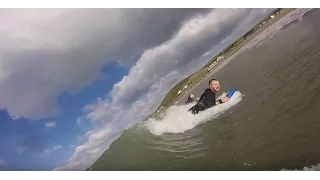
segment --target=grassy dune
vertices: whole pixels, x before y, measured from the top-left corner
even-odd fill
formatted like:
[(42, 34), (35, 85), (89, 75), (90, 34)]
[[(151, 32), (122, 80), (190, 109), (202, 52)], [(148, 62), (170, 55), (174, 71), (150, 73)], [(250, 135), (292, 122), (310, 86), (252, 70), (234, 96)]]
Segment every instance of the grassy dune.
[(199, 71), (195, 73), (181, 81), (177, 84), (168, 92), (166, 96), (161, 103), (157, 110), (159, 110), (163, 105), (163, 107), (167, 107), (171, 105), (174, 101), (175, 100), (182, 95), (184, 94), (182, 92), (179, 96), (178, 94), (179, 90), (188, 85), (188, 87), (191, 87), (205, 74), (209, 72), (204, 68)]

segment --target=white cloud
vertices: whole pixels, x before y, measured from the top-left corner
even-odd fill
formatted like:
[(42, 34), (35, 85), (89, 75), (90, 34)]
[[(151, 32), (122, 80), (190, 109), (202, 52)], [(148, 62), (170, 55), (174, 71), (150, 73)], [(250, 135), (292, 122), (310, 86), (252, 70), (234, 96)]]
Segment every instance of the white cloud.
[(48, 156), (53, 153), (53, 152), (58, 150), (62, 148), (62, 146), (60, 145), (56, 146), (54, 146), (54, 147), (49, 149), (45, 149), (41, 155), (44, 156)]
[(45, 123), (45, 127), (47, 128), (51, 128), (56, 127), (56, 122), (52, 121), (53, 122), (49, 122)]
[(5, 161), (0, 159), (0, 167), (5, 167), (6, 166), (6, 162)]
[(154, 111), (170, 88), (185, 77), (204, 65), (212, 56), (245, 32), (270, 11), (265, 9), (219, 9), (211, 11), (208, 15), (199, 16), (188, 21), (179, 29), (176, 34), (163, 43), (153, 48), (146, 50), (138, 61), (130, 70), (127, 76), (115, 85), (113, 89), (110, 93), (112, 100), (104, 99), (98, 99), (96, 103), (86, 106), (85, 111), (87, 114), (87, 118), (101, 126), (86, 133), (85, 137), (88, 137), (88, 141), (76, 148), (74, 154), (64, 165), (57, 168), (54, 170), (83, 170), (87, 168), (109, 147), (110, 143), (120, 136), (122, 130), (128, 128), (133, 124), (142, 120), (153, 111)]
[(0, 37), (1, 41), (0, 48), (0, 89), (1, 93), (0, 104), (0, 109), (6, 109), (13, 119), (23, 118), (32, 119), (39, 119), (58, 114), (59, 110), (57, 103), (57, 98), (61, 92), (74, 93), (86, 86), (90, 85), (101, 74), (103, 66), (116, 59), (118, 63), (130, 65), (133, 57), (146, 49), (157, 45), (174, 35), (183, 20), (191, 16), (207, 13), (207, 9), (121, 9), (0, 9), (0, 16)]

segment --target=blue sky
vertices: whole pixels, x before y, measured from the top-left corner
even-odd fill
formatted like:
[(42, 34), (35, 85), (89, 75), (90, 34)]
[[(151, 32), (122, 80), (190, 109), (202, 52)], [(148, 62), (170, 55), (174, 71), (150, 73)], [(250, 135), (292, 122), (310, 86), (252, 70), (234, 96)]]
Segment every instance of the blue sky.
[(9, 9), (0, 11), (0, 20), (7, 25), (0, 25), (0, 37), (5, 43), (0, 44), (0, 144), (0, 170), (83, 170), (90, 166), (108, 147), (112, 141), (121, 135), (119, 131), (141, 121), (156, 109), (168, 90), (175, 84), (207, 63), (212, 56), (231, 43), (272, 10), (268, 9), (169, 9), (145, 10), (109, 9), (91, 10), (87, 9), (75, 10), (66, 9), (28, 10)]
[[(113, 84), (121, 80), (122, 77), (127, 74), (128, 70), (127, 68), (121, 67), (113, 63), (104, 67), (103, 71), (106, 75), (102, 78), (93, 82), (90, 86), (84, 88), (76, 94), (64, 93), (59, 97), (59, 105), (63, 112), (59, 116), (46, 118), (36, 121), (31, 121), (27, 119), (16, 120), (12, 120), (6, 111), (0, 111), (0, 119), (2, 120), (0, 128), (0, 143), (7, 146), (0, 148), (0, 153), (6, 163), (7, 168), (11, 170), (23, 170), (26, 168), (32, 170), (50, 170), (54, 168), (60, 163), (67, 159), (73, 153), (74, 149), (81, 141), (81, 136), (91, 128), (91, 122), (82, 121), (80, 126), (77, 123), (77, 117), (83, 113), (83, 107), (87, 104), (91, 103), (95, 98), (104, 96), (108, 92), (112, 90)], [(42, 155), (45, 149), (51, 149), (58, 146), (62, 146), (46, 155)], [(44, 127), (47, 122), (56, 122), (56, 127)], [(19, 153), (19, 148), (28, 148), (21, 151), (24, 151)], [(112, 79), (106, 76), (112, 76)]]

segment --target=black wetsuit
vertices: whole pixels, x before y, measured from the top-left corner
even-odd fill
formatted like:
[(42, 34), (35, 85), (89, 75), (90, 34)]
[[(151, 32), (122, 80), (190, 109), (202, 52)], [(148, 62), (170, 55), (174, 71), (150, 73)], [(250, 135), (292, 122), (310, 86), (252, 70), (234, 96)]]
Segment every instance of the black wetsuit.
[(208, 108), (210, 108), (218, 104), (220, 104), (223, 102), (220, 100), (216, 100), (216, 93), (214, 92), (209, 88), (207, 88), (201, 96), (196, 105), (195, 105), (189, 109), (193, 114), (197, 114), (200, 111), (202, 111)]
[(185, 104), (187, 104), (192, 103), (196, 101), (195, 98), (188, 97), (188, 98)]

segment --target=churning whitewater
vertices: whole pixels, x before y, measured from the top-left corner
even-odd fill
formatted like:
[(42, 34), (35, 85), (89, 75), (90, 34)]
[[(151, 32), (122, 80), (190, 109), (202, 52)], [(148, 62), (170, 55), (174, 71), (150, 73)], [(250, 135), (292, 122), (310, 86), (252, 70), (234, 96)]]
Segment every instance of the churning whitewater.
[(184, 105), (176, 106), (172, 106), (165, 111), (159, 118), (149, 118), (145, 123), (145, 125), (150, 132), (155, 135), (161, 135), (165, 133), (182, 133), (195, 127), (200, 124), (216, 118), (222, 113), (238, 103), (242, 100), (243, 96), (238, 90), (230, 99), (228, 102), (215, 106), (199, 113), (194, 115), (187, 110), (192, 107), (195, 103)]

